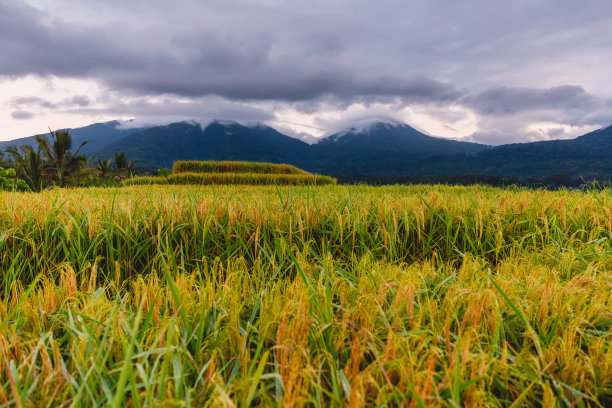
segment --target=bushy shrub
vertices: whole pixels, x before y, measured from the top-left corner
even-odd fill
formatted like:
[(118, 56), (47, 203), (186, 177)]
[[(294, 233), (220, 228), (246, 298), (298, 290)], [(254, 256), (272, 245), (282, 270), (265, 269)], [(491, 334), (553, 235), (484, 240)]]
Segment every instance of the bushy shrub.
[(156, 175), (158, 177), (166, 177), (172, 174), (174, 172), (170, 169), (166, 168), (163, 168), (159, 170)]
[(25, 191), (29, 190), (27, 183), (23, 180), (17, 178), (15, 170), (11, 168), (5, 169), (0, 166), (0, 190), (7, 191)]

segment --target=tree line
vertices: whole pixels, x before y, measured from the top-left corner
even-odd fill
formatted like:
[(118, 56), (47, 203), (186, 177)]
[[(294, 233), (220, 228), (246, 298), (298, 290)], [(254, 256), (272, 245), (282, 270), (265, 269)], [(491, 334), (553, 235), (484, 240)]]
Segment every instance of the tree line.
[(111, 158), (105, 160), (98, 158), (92, 165), (93, 157), (88, 159), (79, 151), (89, 142), (85, 141), (73, 150), (73, 141), (71, 133), (67, 130), (50, 131), (50, 139), (42, 135), (35, 136), (35, 146), (25, 145), (18, 147), (9, 147), (3, 153), (0, 149), (0, 189), (10, 189), (40, 191), (47, 186), (96, 185), (96, 180), (119, 181), (132, 176), (137, 160), (128, 160), (125, 152), (117, 153)]

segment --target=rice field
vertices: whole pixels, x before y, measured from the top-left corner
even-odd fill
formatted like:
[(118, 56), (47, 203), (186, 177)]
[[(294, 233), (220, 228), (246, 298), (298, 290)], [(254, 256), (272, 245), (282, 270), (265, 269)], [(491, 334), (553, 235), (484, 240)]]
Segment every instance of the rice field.
[(231, 173), (227, 172), (209, 173), (201, 173), (185, 172), (172, 174), (164, 177), (156, 176), (144, 176), (132, 177), (124, 180), (124, 185), (149, 185), (156, 184), (165, 185), (169, 184), (180, 185), (266, 185), (314, 186), (321, 185), (336, 184), (336, 180), (330, 176), (310, 174), (278, 174), (256, 173)]
[(0, 192), (0, 404), (9, 407), (107, 406), (116, 407), (371, 406), (424, 407), (490, 406), (605, 407), (612, 403), (612, 190), (583, 192), (436, 186), (217, 186), (140, 185), (113, 189), (56, 189), (37, 194)]
[(255, 162), (225, 161), (178, 161), (173, 164), (173, 174), (161, 177), (150, 177), (144, 176), (127, 178), (124, 182), (125, 185), (151, 185), (155, 184), (164, 185), (170, 184), (181, 185), (266, 185), (312, 186), (336, 184), (337, 180), (329, 176), (309, 173), (291, 165)]
[(173, 165), (173, 171), (176, 173), (252, 173), (275, 174), (299, 174), (306, 175), (310, 173), (289, 164), (279, 164), (258, 162), (236, 161), (176, 161)]

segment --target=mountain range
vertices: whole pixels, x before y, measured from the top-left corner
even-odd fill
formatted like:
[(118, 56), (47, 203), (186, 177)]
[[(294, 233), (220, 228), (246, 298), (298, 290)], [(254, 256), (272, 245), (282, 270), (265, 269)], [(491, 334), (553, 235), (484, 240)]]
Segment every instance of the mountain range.
[[(575, 178), (612, 180), (612, 126), (592, 132), (574, 139), (511, 144), (495, 146), (438, 138), (426, 135), (405, 124), (390, 122), (379, 122), (360, 129), (355, 128), (326, 137), (313, 144), (309, 144), (281, 133), (271, 127), (261, 124), (246, 126), (236, 122), (216, 121), (204, 126), (194, 122), (178, 122), (163, 126), (124, 128), (117, 120), (70, 130), (76, 147), (83, 141), (89, 141), (81, 151), (87, 155), (106, 158), (124, 150), (129, 157), (138, 159), (138, 167), (151, 170), (171, 166), (175, 160), (242, 160), (292, 164), (312, 172), (328, 174), (347, 180), (410, 180), (455, 178), (468, 175), (493, 176), (522, 179), (537, 179), (560, 175)], [(33, 137), (0, 143), (0, 150), (12, 145), (32, 144)]]

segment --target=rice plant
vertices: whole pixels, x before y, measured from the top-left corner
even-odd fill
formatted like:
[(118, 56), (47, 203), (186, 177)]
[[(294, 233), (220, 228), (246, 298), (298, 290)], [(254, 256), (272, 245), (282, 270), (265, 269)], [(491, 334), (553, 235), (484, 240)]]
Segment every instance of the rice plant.
[(45, 406), (536, 406), (610, 406), (612, 396), (612, 190), (581, 192), (435, 186), (206, 186), (148, 185), (109, 189), (50, 190), (39, 194), (0, 192), (0, 403), (8, 407)]
[(149, 177), (145, 176), (137, 177), (133, 177), (125, 180), (124, 184), (129, 185), (171, 184), (186, 185), (210, 185), (212, 184), (223, 185), (317, 185), (336, 184), (336, 180), (330, 176), (307, 174), (281, 174), (259, 173), (230, 173), (226, 172), (214, 173), (181, 172), (162, 177)]
[(225, 161), (176, 161), (173, 165), (173, 172), (178, 173), (252, 173), (275, 174), (300, 174), (304, 175), (310, 173), (288, 164), (278, 164), (257, 162)]

